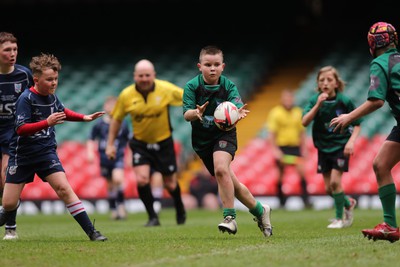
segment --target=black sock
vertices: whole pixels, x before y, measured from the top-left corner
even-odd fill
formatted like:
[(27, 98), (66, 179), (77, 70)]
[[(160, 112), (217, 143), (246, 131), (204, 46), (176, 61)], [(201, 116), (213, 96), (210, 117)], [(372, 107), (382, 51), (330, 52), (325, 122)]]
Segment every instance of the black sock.
[(10, 215), (7, 220), (6, 225), (5, 227), (10, 229), (11, 228), (16, 228), (16, 222), (17, 210), (13, 210), (15, 211), (10, 212)]
[(17, 211), (20, 205), (21, 201), (20, 198), (17, 204), (17, 206), (14, 210), (7, 212), (6, 213), (6, 217), (7, 215), (6, 221), (5, 228), (10, 229), (16, 229), (16, 221)]
[(6, 212), (5, 216), (7, 216), (6, 221), (5, 228), (8, 229), (16, 229), (16, 223), (17, 209), (15, 209), (15, 210), (7, 212)]
[(301, 182), (302, 194), (302, 198), (304, 202), (305, 205), (309, 205), (309, 202), (307, 188), (307, 184), (304, 178), (305, 177), (301, 177)]
[(178, 214), (181, 214), (185, 212), (185, 211), (181, 196), (181, 192), (180, 187), (178, 182), (175, 190), (171, 191), (168, 190), (168, 191), (172, 197), (174, 201), (175, 207)]
[(286, 202), (286, 198), (283, 192), (282, 187), (282, 182), (278, 182), (277, 185), (277, 189), (278, 193), (277, 193), (280, 203), (281, 206), (284, 206)]
[(94, 226), (90, 220), (86, 211), (84, 212), (82, 212), (72, 217), (79, 223), (79, 224), (83, 230), (84, 230), (87, 235), (91, 234), (94, 230)]
[(119, 189), (117, 192), (117, 196), (116, 200), (117, 204), (123, 204), (125, 199), (124, 197), (124, 193), (123, 189)]
[(154, 218), (158, 218), (153, 206), (154, 200), (151, 190), (151, 188), (150, 184), (146, 184), (146, 185), (141, 187), (139, 186), (137, 187), (139, 196), (143, 203), (145, 207), (149, 217), (149, 219)]
[(115, 210), (116, 208), (116, 194), (114, 192), (110, 191), (109, 193), (108, 191), (108, 198), (109, 206), (110, 210)]

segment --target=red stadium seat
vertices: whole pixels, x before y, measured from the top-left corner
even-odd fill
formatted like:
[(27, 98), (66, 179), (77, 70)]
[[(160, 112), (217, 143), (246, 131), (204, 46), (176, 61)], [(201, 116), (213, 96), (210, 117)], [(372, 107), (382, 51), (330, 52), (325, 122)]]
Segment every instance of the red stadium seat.
[(107, 198), (107, 184), (106, 179), (105, 179), (101, 177), (96, 177), (89, 180), (89, 181), (79, 188), (77, 192), (76, 192), (80, 198), (86, 199)]
[[(236, 156), (231, 165), (239, 180), (246, 185), (253, 194), (265, 196), (277, 194), (277, 187), (278, 173), (269, 144), (265, 139), (255, 138)], [(107, 187), (105, 179), (100, 176), (100, 169), (97, 161), (90, 164), (86, 161), (86, 148), (83, 143), (72, 141), (68, 141), (61, 144), (58, 149), (58, 153), (63, 165), (70, 183), (77, 194), (82, 198), (105, 198), (107, 194)], [(377, 182), (372, 167), (372, 161), (387, 136), (378, 135), (370, 139), (363, 137), (358, 138), (355, 145), (355, 152), (350, 161), (350, 172), (344, 173), (342, 181), (346, 194), (356, 195), (361, 194), (377, 194)], [(325, 195), (325, 188), (322, 175), (316, 173), (317, 163), (317, 151), (313, 144), (311, 136), (307, 141), (308, 158), (305, 163), (307, 186), (310, 195)], [(58, 199), (51, 187), (36, 177), (33, 183), (27, 184), (21, 196), (24, 199)], [(294, 167), (287, 167), (283, 181), (283, 191), (288, 194), (297, 195), (301, 193), (300, 179), (295, 171)], [(136, 180), (131, 166), (125, 166), (125, 197), (134, 198), (138, 197)], [(400, 164), (394, 168), (392, 173), (396, 186), (400, 191)], [(176, 142), (175, 149), (178, 157), (181, 152), (182, 147), (180, 143)]]
[(301, 179), (296, 170), (294, 166), (287, 166), (285, 169), (282, 184), (282, 191), (287, 195), (300, 195), (302, 192), (300, 181)]
[(34, 182), (26, 184), (21, 194), (21, 199), (26, 200), (36, 200), (49, 199), (53, 200), (58, 199), (58, 197), (55, 192), (47, 182), (43, 182), (39, 177), (35, 176), (34, 181)]
[(322, 175), (315, 172), (315, 173), (311, 175), (311, 174), (307, 176), (307, 189), (310, 195), (322, 195), (326, 194), (324, 181)]

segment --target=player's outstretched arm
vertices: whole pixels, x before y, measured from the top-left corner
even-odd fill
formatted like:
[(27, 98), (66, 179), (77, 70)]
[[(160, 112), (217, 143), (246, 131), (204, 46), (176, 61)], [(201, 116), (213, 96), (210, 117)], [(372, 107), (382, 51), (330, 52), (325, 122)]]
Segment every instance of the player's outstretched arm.
[(334, 127), (334, 132), (341, 131), (339, 132), (343, 133), (345, 128), (352, 122), (355, 120), (364, 116), (371, 113), (380, 108), (384, 105), (384, 100), (378, 99), (372, 99), (367, 101), (362, 104), (362, 105), (355, 109), (351, 112), (347, 114), (342, 114), (337, 117), (333, 118), (330, 123), (330, 127)]
[(98, 111), (100, 112), (96, 112), (88, 115), (84, 115), (83, 120), (83, 121), (87, 122), (92, 121), (104, 115), (106, 113), (103, 111)]
[(196, 105), (196, 109), (189, 110), (185, 112), (184, 117), (185, 120), (188, 121), (193, 121), (198, 119), (201, 121), (203, 120), (202, 116), (206, 108), (209, 103), (208, 100), (207, 102), (200, 106), (201, 105)]

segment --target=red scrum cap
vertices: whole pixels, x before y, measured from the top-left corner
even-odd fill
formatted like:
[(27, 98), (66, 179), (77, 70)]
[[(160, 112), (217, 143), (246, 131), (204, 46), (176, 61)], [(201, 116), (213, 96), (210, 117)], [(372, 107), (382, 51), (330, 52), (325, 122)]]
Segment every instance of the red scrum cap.
[(367, 37), (371, 55), (375, 57), (376, 48), (377, 49), (382, 48), (387, 46), (392, 43), (398, 44), (398, 38), (396, 30), (391, 24), (384, 22), (377, 22), (370, 27)]

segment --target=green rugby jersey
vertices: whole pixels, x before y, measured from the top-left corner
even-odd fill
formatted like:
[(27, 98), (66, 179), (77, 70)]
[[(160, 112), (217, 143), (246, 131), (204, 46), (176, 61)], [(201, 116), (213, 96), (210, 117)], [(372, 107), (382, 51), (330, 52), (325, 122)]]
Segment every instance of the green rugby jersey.
[[(314, 118), (312, 128), (312, 136), (315, 148), (322, 152), (329, 153), (337, 151), (344, 148), (352, 133), (353, 127), (361, 124), (362, 118), (355, 121), (348, 127), (345, 129), (344, 133), (337, 132), (333, 132), (334, 127), (329, 126), (332, 119), (342, 114), (348, 113), (355, 109), (355, 106), (351, 99), (342, 93), (337, 91), (335, 98), (325, 100)], [(320, 93), (316, 93), (311, 97), (303, 110), (303, 116), (313, 108), (317, 102), (317, 99)]]
[[(196, 105), (203, 105), (205, 102), (210, 101), (203, 114), (203, 123), (199, 120), (191, 121), (192, 131), (192, 145), (195, 152), (200, 152), (209, 147), (214, 145), (216, 139), (225, 133), (225, 132), (221, 130), (214, 124), (213, 117), (214, 111), (219, 104), (224, 101), (229, 101), (235, 104), (239, 108), (243, 107), (243, 103), (237, 87), (234, 83), (225, 76), (221, 75), (218, 85), (208, 85), (204, 83), (203, 75), (199, 74), (185, 84), (183, 98), (183, 114), (189, 110), (196, 109)], [(232, 131), (236, 131), (236, 127), (231, 130)]]
[(387, 101), (392, 113), (395, 118), (400, 119), (400, 54), (397, 50), (393, 48), (388, 50), (384, 53), (373, 60), (370, 65), (370, 85), (368, 93), (368, 99), (375, 98)]

